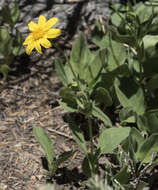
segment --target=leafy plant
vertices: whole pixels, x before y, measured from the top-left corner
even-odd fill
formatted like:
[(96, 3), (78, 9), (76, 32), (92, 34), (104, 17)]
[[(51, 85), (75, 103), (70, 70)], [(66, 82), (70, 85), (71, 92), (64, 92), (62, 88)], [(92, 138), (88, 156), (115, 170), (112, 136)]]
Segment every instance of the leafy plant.
[[(126, 6), (119, 7), (115, 4), (111, 4), (112, 12), (112, 16), (108, 25), (104, 25), (98, 21), (92, 35), (92, 40), (98, 47), (98, 51), (92, 51), (89, 49), (84, 36), (81, 34), (74, 44), (71, 51), (70, 58), (66, 57), (66, 64), (64, 65), (60, 59), (56, 59), (56, 70), (58, 75), (64, 86), (60, 93), (61, 99), (59, 102), (63, 108), (70, 112), (75, 112), (83, 114), (88, 121), (89, 125), (90, 147), (90, 153), (86, 147), (82, 131), (72, 122), (69, 123), (76, 141), (84, 153), (85, 157), (82, 166), (84, 172), (88, 177), (92, 176), (98, 172), (99, 165), (98, 161), (101, 155), (110, 154), (114, 156), (117, 161), (119, 170), (111, 167), (106, 167), (110, 174), (110, 181), (115, 184), (115, 182), (119, 183), (122, 189), (129, 186), (133, 189), (138, 189), (147, 186), (146, 182), (142, 180), (147, 168), (154, 163), (155, 158), (152, 154), (158, 152), (157, 145), (157, 129), (158, 124), (157, 111), (158, 110), (157, 103), (157, 66), (156, 62), (157, 58), (157, 23), (158, 19), (157, 12), (157, 7), (152, 5), (153, 1), (145, 3), (139, 3), (133, 6), (129, 1)], [(94, 146), (92, 119), (95, 117), (102, 121), (106, 127), (110, 127), (110, 129), (106, 129), (100, 134), (97, 146)], [(121, 125), (120, 127), (116, 128), (110, 118), (108, 112), (108, 107), (113, 107), (114, 112)], [(114, 153), (119, 144), (123, 153)], [(133, 172), (133, 181), (129, 178)], [(106, 27), (106, 33), (101, 29)], [(121, 162), (127, 163), (123, 167)]]
[[(104, 24), (99, 21), (96, 22), (96, 26), (92, 34), (92, 40), (98, 49), (92, 51), (88, 46), (85, 36), (82, 32), (74, 43), (69, 57), (65, 54), (65, 62), (57, 57), (55, 65), (57, 74), (64, 86), (60, 90), (60, 98), (59, 102), (62, 107), (69, 112), (74, 112), (83, 116), (87, 124), (87, 128), (89, 133), (89, 145), (87, 145), (83, 131), (76, 123), (73, 118), (68, 117), (69, 126), (76, 142), (85, 156), (82, 163), (82, 169), (84, 173), (91, 180), (86, 184), (95, 189), (110, 188), (109, 185), (116, 189), (121, 189), (141, 190), (145, 187), (150, 186), (149, 174), (158, 163), (156, 155), (158, 151), (158, 102), (157, 97), (158, 93), (157, 88), (158, 75), (157, 58), (158, 16), (157, 14), (158, 8), (155, 4), (158, 4), (158, 0), (152, 0), (145, 3), (141, 2), (133, 5), (130, 0), (126, 5), (119, 6), (115, 3), (111, 3), (111, 17), (108, 24)], [(34, 132), (37, 139), (45, 151), (49, 169), (51, 176), (54, 174), (59, 164), (64, 160), (71, 156), (74, 152), (64, 153), (58, 157), (54, 156), (54, 150), (53, 145), (50, 139), (42, 129), (34, 127)], [(101, 157), (105, 158), (104, 170), (107, 184), (103, 184), (99, 179), (96, 183), (94, 176), (99, 173), (100, 161)], [(97, 134), (97, 140), (94, 139), (94, 128), (93, 121), (95, 119), (105, 125), (101, 133)], [(64, 53), (55, 43), (54, 45), (59, 51)]]
[(48, 166), (49, 176), (52, 177), (55, 173), (60, 164), (65, 161), (75, 153), (73, 150), (73, 152), (71, 151), (65, 152), (60, 155), (55, 156), (54, 147), (54, 146), (50, 138), (46, 132), (41, 128), (39, 127), (35, 127), (34, 125), (33, 130), (34, 134), (36, 139), (39, 143), (43, 149), (46, 155), (46, 158)]
[[(19, 55), (22, 45), (22, 37), (20, 32), (15, 28), (15, 24), (18, 22), (20, 14), (20, 13), (17, 1), (16, 3), (15, 1), (13, 8), (9, 8), (9, 6), (8, 5), (3, 7), (2, 10), (1, 14), (2, 20), (3, 25), (0, 26), (0, 42), (1, 40), (0, 47), (0, 71), (3, 75), (5, 79), (6, 78), (9, 71), (9, 67), (12, 62), (14, 57), (18, 55)], [(5, 22), (5, 26), (4, 24)], [(6, 26), (7, 24), (7, 28)]]

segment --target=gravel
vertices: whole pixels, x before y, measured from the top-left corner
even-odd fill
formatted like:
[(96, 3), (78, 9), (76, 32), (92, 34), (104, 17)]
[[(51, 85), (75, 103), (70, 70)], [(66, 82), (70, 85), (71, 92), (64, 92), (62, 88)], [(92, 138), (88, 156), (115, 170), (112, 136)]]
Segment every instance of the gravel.
[[(52, 0), (18, 0), (18, 2), (20, 9), (20, 17), (19, 21), (16, 25), (16, 26), (23, 35), (24, 37), (26, 36), (28, 31), (28, 27), (27, 26), (28, 22), (33, 21), (37, 22), (38, 17), (42, 14), (46, 16), (47, 18), (48, 19), (52, 17), (58, 17), (59, 19), (59, 23), (55, 26), (63, 30), (70, 26), (69, 22), (73, 20), (74, 19), (79, 19), (79, 23), (85, 27), (89, 24), (94, 23), (98, 18), (100, 14), (104, 20), (105, 19), (106, 19), (109, 14), (108, 4), (109, 0), (92, 0), (88, 1), (84, 0)], [(11, 7), (14, 1), (15, 0), (0, 0), (0, 9), (6, 4), (10, 5)], [(119, 0), (114, 0), (117, 1)]]

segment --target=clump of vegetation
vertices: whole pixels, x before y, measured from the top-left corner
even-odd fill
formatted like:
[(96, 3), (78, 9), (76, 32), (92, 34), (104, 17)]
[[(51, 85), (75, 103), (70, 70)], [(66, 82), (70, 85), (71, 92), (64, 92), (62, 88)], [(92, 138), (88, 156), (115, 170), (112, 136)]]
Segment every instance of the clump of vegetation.
[[(90, 149), (86, 145), (84, 133), (76, 124), (72, 118), (68, 118), (69, 125), (75, 140), (85, 156), (82, 165), (83, 172), (87, 178), (93, 178), (86, 184), (92, 189), (112, 189), (109, 185), (116, 189), (127, 189), (138, 190), (150, 186), (150, 182), (147, 176), (158, 163), (157, 157), (158, 147), (158, 102), (157, 98), (158, 92), (158, 66), (157, 62), (158, 54), (157, 50), (158, 34), (158, 1), (151, 1), (144, 3), (140, 3), (133, 5), (128, 1), (127, 5), (111, 4), (112, 11), (110, 20), (108, 24), (104, 24), (97, 21), (95, 29), (92, 34), (92, 41), (98, 46), (98, 50), (92, 51), (88, 48), (85, 36), (81, 33), (73, 45), (70, 56), (65, 55), (66, 63), (64, 64), (62, 59), (57, 58), (55, 64), (57, 74), (64, 86), (60, 91), (60, 98), (59, 103), (65, 110), (83, 115), (88, 122), (88, 128), (90, 140)], [(54, 163), (52, 150), (48, 149), (49, 145), (48, 140), (50, 138), (43, 133), (41, 135), (36, 127), (34, 131), (37, 139), (44, 149), (50, 166)], [(107, 160), (107, 164), (104, 167), (104, 171), (106, 180), (106, 184), (99, 180), (97, 181), (93, 177), (99, 173), (100, 168), (99, 159), (104, 156)], [(105, 128), (99, 135), (98, 142), (95, 142), (93, 133), (94, 129), (93, 122), (92, 122), (95, 117), (104, 124)], [(110, 119), (113, 114), (115, 119)], [(55, 45), (58, 50), (61, 51), (59, 47)], [(109, 114), (109, 108), (112, 110)], [(70, 156), (74, 154), (71, 151)], [(69, 156), (66, 156), (65, 161)]]
[(18, 22), (20, 14), (20, 13), (17, 1), (14, 3), (14, 7), (10, 8), (9, 5), (4, 6), (2, 9), (0, 16), (0, 20), (1, 24), (0, 29), (0, 73), (2, 73), (4, 78), (6, 78), (9, 71), (9, 68), (15, 56), (19, 55), (22, 45), (22, 37), (20, 32), (15, 28), (15, 24)]

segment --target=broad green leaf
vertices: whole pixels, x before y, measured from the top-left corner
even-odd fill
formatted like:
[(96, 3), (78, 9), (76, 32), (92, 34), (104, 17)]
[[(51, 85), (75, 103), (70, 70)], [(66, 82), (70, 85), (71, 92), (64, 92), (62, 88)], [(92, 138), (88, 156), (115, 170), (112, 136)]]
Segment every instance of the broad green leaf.
[(4, 27), (0, 27), (0, 37), (1, 43), (9, 40), (10, 38), (10, 36), (8, 30)]
[(130, 138), (132, 138), (133, 146), (135, 153), (137, 152), (143, 143), (144, 141), (144, 139), (140, 132), (134, 127), (132, 127), (130, 133)]
[(65, 70), (64, 65), (61, 60), (62, 59), (57, 58), (55, 61), (55, 67), (57, 74), (59, 78), (62, 82), (64, 85), (64, 86), (68, 86), (69, 83), (68, 80)]
[(147, 138), (141, 146), (138, 152), (137, 153), (138, 160), (139, 158), (142, 162), (143, 163), (148, 163), (150, 162), (152, 158), (152, 154), (155, 153), (157, 153), (158, 151), (158, 133), (154, 133), (156, 134), (151, 135), (148, 139)]
[(106, 49), (102, 49), (102, 50), (97, 51), (93, 57), (94, 58), (90, 61), (89, 62), (87, 69), (88, 70), (83, 71), (85, 72), (85, 76), (84, 79), (88, 82), (89, 86), (93, 86), (97, 80), (100, 76), (101, 72), (104, 66), (105, 68), (107, 64), (107, 51)]
[(0, 73), (2, 73), (4, 78), (6, 79), (10, 68), (9, 67), (7, 64), (0, 64)]
[(105, 113), (101, 111), (99, 107), (98, 109), (98, 107), (93, 105), (92, 112), (92, 114), (95, 118), (96, 117), (102, 121), (104, 122), (105, 126), (112, 126), (112, 123), (106, 114), (103, 114)]
[(143, 3), (141, 2), (135, 6), (135, 12), (138, 16), (140, 20), (141, 24), (142, 23), (148, 20), (152, 15), (154, 10), (154, 13), (157, 13), (158, 9), (158, 7), (156, 6), (152, 7), (150, 3), (151, 3), (151, 1), (147, 4), (148, 3)]
[(146, 113), (146, 114), (139, 116), (138, 116), (137, 120), (138, 128), (139, 126), (140, 130), (144, 130), (150, 133), (150, 134), (157, 133), (158, 133), (158, 118), (156, 114), (154, 113)]
[(155, 45), (157, 44), (158, 40), (158, 35), (146, 35), (143, 39), (144, 44), (144, 48), (147, 49), (152, 48), (153, 52), (155, 49)]
[(16, 24), (19, 18), (20, 14), (19, 7), (17, 2), (16, 1), (13, 8), (12, 8), (10, 12), (11, 18), (13, 23)]
[(110, 73), (101, 73), (100, 80), (97, 84), (96, 86), (106, 88), (104, 89), (111, 90), (109, 89), (113, 86), (114, 80), (114, 75), (113, 74), (109, 72)]
[(157, 62), (158, 56), (157, 51), (158, 35), (154, 36), (150, 35), (146, 35), (143, 39), (145, 52), (146, 56), (145, 55), (145, 60), (143, 62), (144, 75), (148, 77), (149, 76), (153, 76), (153, 74), (157, 74), (158, 72), (158, 66)]
[(92, 35), (92, 40), (95, 44), (96, 43), (101, 40), (104, 35), (105, 35), (103, 31), (103, 28), (101, 27), (103, 27), (100, 21), (98, 20), (96, 20), (94, 30), (93, 28)]
[(143, 91), (139, 85), (132, 79), (130, 78), (125, 77), (121, 78), (116, 78), (114, 84), (116, 93), (118, 98), (120, 102), (123, 107), (131, 107), (136, 113), (140, 115), (144, 113), (146, 108), (145, 106), (144, 95)]
[(84, 136), (81, 129), (79, 129), (71, 118), (68, 118), (69, 127), (71, 128), (73, 135), (74, 138), (78, 145), (85, 154), (86, 156), (88, 153), (88, 149), (87, 151), (86, 143), (84, 137)]
[(71, 64), (74, 71), (74, 72), (82, 78), (82, 76), (84, 72), (83, 72), (84, 70), (87, 66), (90, 60), (90, 49), (89, 51), (88, 46), (85, 38), (83, 33), (81, 33), (76, 41), (74, 42), (70, 56), (70, 64)]
[(128, 127), (124, 128), (113, 128), (105, 129), (101, 134), (99, 138), (98, 147), (99, 148), (101, 149), (101, 154), (111, 153), (120, 143), (128, 137), (130, 132), (130, 128)]
[(64, 102), (70, 107), (73, 109), (76, 109), (77, 108), (76, 95), (74, 91), (70, 88), (66, 87), (62, 88), (61, 87), (59, 94), (61, 97), (63, 102)]
[[(118, 27), (119, 27), (122, 21), (122, 20), (118, 14), (116, 13), (115, 13), (111, 15), (111, 20), (112, 24)], [(125, 14), (120, 13), (120, 15), (123, 16), (121, 17), (125, 19)]]
[(126, 59), (126, 49), (122, 44), (115, 42), (111, 40), (109, 40), (109, 50), (110, 48), (108, 63), (108, 71), (112, 71), (114, 70), (121, 65), (124, 64), (124, 63)]
[(140, 148), (144, 141), (144, 139), (140, 132), (134, 127), (132, 127), (130, 131), (129, 137), (123, 142), (123, 150), (129, 154), (131, 159), (132, 159), (134, 164), (136, 164), (138, 162), (136, 154), (137, 152)]
[(98, 103), (102, 104), (106, 107), (108, 107), (112, 105), (112, 99), (109, 93), (106, 89), (102, 87), (98, 87), (96, 90), (95, 95), (95, 101)]
[(126, 184), (128, 184), (130, 179), (130, 173), (128, 171), (128, 167), (126, 166), (122, 169), (121, 170), (121, 171), (114, 176), (114, 180), (115, 178), (121, 185)]
[(51, 139), (48, 135), (44, 130), (43, 128), (34, 126), (33, 129), (34, 134), (36, 139), (39, 143), (43, 149), (46, 155), (48, 162), (49, 165), (52, 165), (55, 154), (54, 156), (54, 147)]
[(131, 107), (127, 107), (123, 108), (119, 113), (119, 116), (121, 123), (135, 123), (135, 114)]
[(116, 42), (115, 41), (111, 39), (109, 35), (105, 35), (102, 39), (103, 40), (99, 41), (97, 45), (99, 45), (101, 49), (103, 49), (107, 48), (108, 50), (108, 64), (106, 69), (109, 71), (113, 71), (118, 67), (124, 64), (124, 63), (126, 59), (126, 49), (123, 45), (123, 44)]
[(12, 40), (10, 35), (8, 31), (5, 27), (0, 27), (0, 43), (1, 41), (0, 46), (0, 53), (1, 53), (8, 58), (8, 55), (10, 55), (12, 48)]

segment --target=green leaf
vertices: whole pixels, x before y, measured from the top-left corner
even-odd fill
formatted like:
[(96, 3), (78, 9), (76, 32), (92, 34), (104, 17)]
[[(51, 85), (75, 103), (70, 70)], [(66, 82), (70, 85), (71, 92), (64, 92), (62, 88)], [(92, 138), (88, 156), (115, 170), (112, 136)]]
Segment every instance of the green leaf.
[(108, 65), (108, 71), (113, 71), (119, 67), (119, 66), (123, 65), (126, 59), (126, 49), (122, 44), (118, 43), (114, 42), (116, 41), (109, 40), (109, 48), (107, 48), (111, 51), (109, 52)]
[(76, 98), (75, 90), (74, 92), (71, 88), (65, 87), (63, 88), (61, 88), (59, 94), (61, 96), (62, 100), (63, 103), (64, 101), (67, 105), (68, 106), (72, 108), (73, 109), (77, 109), (77, 105)]
[(17, 30), (16, 29), (16, 34), (15, 39), (13, 44), (13, 48), (12, 52), (14, 56), (17, 56), (19, 53), (21, 49), (22, 45), (22, 37), (21, 33)]
[(76, 109), (69, 106), (68, 105), (66, 102), (63, 102), (60, 100), (58, 101), (60, 105), (61, 105), (63, 109), (69, 112), (76, 112), (77, 111), (77, 107)]
[(139, 150), (144, 141), (144, 139), (140, 132), (134, 127), (132, 127), (130, 133), (130, 137), (132, 140), (133, 146), (135, 153)]
[(8, 31), (5, 27), (0, 27), (0, 43), (1, 41), (0, 46), (0, 54), (1, 52), (4, 56), (8, 57), (8, 56), (11, 52), (12, 44), (12, 40), (10, 35)]
[(54, 147), (50, 137), (48, 135), (44, 130), (43, 128), (34, 126), (33, 129), (34, 134), (36, 139), (39, 143), (43, 149), (46, 155), (48, 161), (48, 165), (50, 165), (51, 166), (53, 162), (54, 156), (55, 156), (54, 153)]
[(123, 45), (123, 44), (116, 42), (115, 41), (111, 39), (109, 35), (104, 35), (104, 36), (101, 41), (99, 41), (97, 45), (99, 45), (101, 49), (103, 49), (107, 48), (108, 50), (108, 64), (106, 69), (110, 72), (111, 71), (113, 71), (120, 66), (123, 65), (126, 59), (126, 49)]
[(114, 176), (114, 180), (115, 178), (121, 185), (126, 184), (128, 184), (130, 179), (130, 175), (128, 171), (128, 167), (126, 166), (122, 169), (121, 170), (121, 171)]
[(146, 77), (153, 76), (153, 74), (157, 74), (158, 72), (158, 66), (157, 62), (158, 56), (157, 51), (158, 35), (154, 36), (150, 35), (146, 35), (143, 39), (145, 52), (146, 55), (144, 60), (143, 63), (144, 74)]
[(93, 155), (89, 153), (84, 159), (82, 163), (82, 169), (84, 173), (87, 177), (91, 177), (93, 175), (98, 173), (99, 164), (98, 161), (98, 155)]
[[(111, 20), (112, 24), (118, 27), (121, 25), (122, 21), (123, 21), (117, 13), (115, 13), (111, 15)], [(122, 18), (126, 19), (125, 16), (125, 14), (119, 13), (120, 14)]]
[(135, 37), (129, 34), (123, 35), (121, 34), (117, 31), (112, 28), (110, 30), (112, 34), (112, 39), (116, 41), (117, 42), (121, 43), (122, 45), (124, 43), (130, 45), (128, 46), (134, 47), (136, 42)]
[(151, 135), (148, 139), (147, 138), (141, 146), (138, 152), (137, 153), (138, 160), (139, 158), (142, 162), (143, 163), (148, 163), (150, 162), (152, 158), (152, 154), (155, 153), (157, 153), (158, 151), (158, 133), (154, 133), (156, 134)]
[(130, 128), (128, 127), (124, 128), (115, 128), (105, 129), (101, 134), (99, 138), (98, 147), (99, 149), (100, 147), (101, 153), (102, 154), (111, 153), (120, 143), (128, 137), (130, 132)]
[(96, 82), (96, 79), (100, 76), (101, 72), (101, 69), (102, 71), (103, 67), (106, 67), (107, 63), (107, 50), (105, 49), (101, 49), (103, 50), (100, 50), (96, 52), (95, 51), (95, 56), (93, 56), (93, 58), (89, 64), (88, 66), (85, 80), (88, 79), (87, 81), (91, 84), (92, 83)]
[(157, 89), (158, 87), (157, 83), (158, 85), (158, 74), (156, 74), (148, 81), (147, 85), (147, 89), (148, 88), (151, 90)]
[(114, 84), (116, 93), (118, 98), (120, 102), (123, 107), (131, 107), (136, 113), (140, 115), (144, 113), (146, 108), (145, 106), (144, 95), (143, 91), (139, 85), (138, 87), (138, 85), (134, 80), (130, 78), (125, 77), (123, 78), (116, 78)]
[(89, 51), (88, 46), (85, 38), (83, 33), (81, 33), (76, 41), (74, 42), (70, 56), (70, 64), (71, 64), (74, 71), (74, 72), (82, 78), (83, 73), (84, 73), (83, 71), (87, 66), (90, 60), (89, 58), (90, 56), (90, 49)]
[(157, 14), (158, 8), (157, 6), (153, 6), (155, 7), (153, 8), (150, 3), (152, 2), (149, 2), (148, 6), (147, 3), (145, 4), (141, 2), (135, 7), (135, 12), (138, 16), (141, 23), (142, 23), (150, 19), (153, 13), (153, 10), (155, 14), (156, 12)]
[(113, 74), (109, 72), (110, 73), (101, 73), (100, 79), (100, 83), (99, 81), (96, 86), (106, 88), (104, 89), (111, 90), (109, 89), (113, 86), (114, 80), (114, 75)]
[(15, 2), (14, 6), (11, 10), (10, 12), (11, 18), (13, 23), (16, 24), (19, 19), (20, 14), (19, 7), (17, 2)]
[(61, 60), (62, 59), (57, 58), (55, 61), (55, 66), (56, 72), (59, 78), (64, 85), (64, 86), (68, 86), (69, 82), (68, 83), (68, 78), (65, 70), (64, 65)]
[(150, 133), (150, 134), (157, 133), (158, 133), (158, 118), (156, 114), (154, 113), (147, 113), (143, 115), (137, 117), (137, 121), (138, 127), (141, 129), (139, 130), (144, 130)]
[(125, 152), (129, 154), (130, 157), (133, 161), (133, 163), (136, 169), (136, 165), (138, 161), (136, 154), (140, 148), (143, 143), (144, 143), (144, 139), (140, 132), (134, 127), (132, 127), (130, 131), (129, 137), (123, 142), (123, 146), (122, 147)]
[(85, 154), (88, 154), (88, 150), (87, 149), (86, 144), (83, 133), (82, 134), (82, 130), (77, 127), (74, 121), (70, 118), (68, 118), (69, 127), (71, 128), (73, 135), (74, 138), (77, 143), (81, 149)]
[(112, 124), (110, 120), (106, 114), (103, 114), (105, 113), (101, 111), (100, 108), (96, 107), (98, 106), (93, 105), (92, 111), (92, 115), (95, 117), (96, 117), (102, 121), (104, 122), (105, 126), (112, 126)]
[(131, 107), (126, 107), (124, 108), (120, 111), (119, 116), (121, 123), (135, 123), (136, 122), (135, 119), (135, 114)]
[(8, 6), (4, 6), (2, 10), (2, 16), (4, 21), (7, 22), (12, 28), (13, 25), (11, 17), (10, 10)]
[[(137, 190), (145, 190), (147, 187), (148, 190), (149, 188), (149, 184), (145, 182), (140, 180), (137, 187)], [(145, 187), (146, 187), (146, 188), (145, 188)]]
[(6, 79), (10, 68), (9, 67), (7, 64), (0, 64), (0, 71), (3, 75), (4, 79)]
[(96, 90), (95, 95), (95, 101), (98, 103), (102, 104), (106, 107), (108, 107), (112, 105), (112, 99), (109, 93), (106, 89), (102, 87), (98, 87)]
[(55, 165), (56, 163), (57, 167), (63, 162), (67, 160), (68, 159), (73, 156), (76, 151), (67, 151), (69, 152), (65, 152), (61, 154), (57, 157), (56, 158)]

